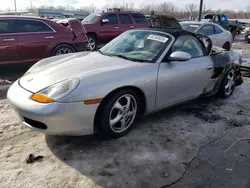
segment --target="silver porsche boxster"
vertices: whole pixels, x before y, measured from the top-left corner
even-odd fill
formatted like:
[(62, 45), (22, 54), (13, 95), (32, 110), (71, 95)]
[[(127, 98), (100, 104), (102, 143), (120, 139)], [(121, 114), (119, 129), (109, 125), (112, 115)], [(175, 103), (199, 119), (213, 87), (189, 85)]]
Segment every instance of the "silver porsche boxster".
[(202, 96), (218, 95), (225, 98), (230, 97), (236, 86), (241, 85), (243, 81), (239, 68), (241, 61), (240, 55), (231, 51), (225, 51), (218, 48), (212, 48), (211, 40), (203, 36), (198, 36), (187, 31), (174, 29), (152, 29), (131, 30), (122, 34), (107, 44), (98, 51), (94, 52), (84, 52), (62, 55), (44, 59), (34, 65), (19, 79), (12, 84), (7, 93), (7, 98), (25, 125), (35, 130), (52, 135), (83, 135), (98, 132), (107, 137), (119, 137), (128, 133), (136, 119), (141, 116)]

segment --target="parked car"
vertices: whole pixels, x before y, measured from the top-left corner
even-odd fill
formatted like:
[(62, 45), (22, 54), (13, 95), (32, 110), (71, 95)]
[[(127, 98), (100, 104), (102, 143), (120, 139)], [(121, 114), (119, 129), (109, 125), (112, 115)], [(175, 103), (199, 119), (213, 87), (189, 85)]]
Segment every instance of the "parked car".
[(202, 34), (210, 37), (214, 46), (222, 47), (223, 48), (227, 50), (230, 50), (232, 46), (233, 41), (232, 34), (219, 25), (211, 22), (200, 22), (192, 21), (188, 21), (186, 22), (180, 22), (180, 23), (185, 30), (199, 34)]
[[(211, 40), (205, 36), (201, 37), (189, 32), (181, 30), (150, 29), (149, 29), (136, 29), (125, 32), (107, 44), (98, 51), (69, 54), (48, 58), (40, 61), (31, 67), (26, 74), (14, 83), (8, 90), (7, 97), (10, 103), (16, 110), (24, 124), (33, 129), (47, 134), (62, 135), (81, 135), (99, 132), (104, 136), (111, 137), (119, 137), (128, 133), (136, 119), (141, 115), (145, 115), (176, 104), (203, 96), (217, 95), (226, 98), (231, 96), (236, 86), (241, 85), (243, 81), (239, 67), (242, 61), (239, 53), (212, 48)], [(202, 37), (209, 45), (205, 47)]]
[(250, 25), (250, 23), (244, 22), (239, 22), (242, 24), (243, 28), (243, 33), (246, 28), (247, 27)]
[(149, 27), (149, 24), (144, 14), (137, 12), (130, 12), (122, 11), (119, 9), (112, 9), (105, 12), (91, 14), (85, 18), (82, 22), (87, 32), (89, 40), (89, 46), (91, 50), (95, 50), (96, 49), (98, 44), (101, 44), (106, 43), (110, 41), (125, 31), (136, 28), (145, 28)]
[(56, 55), (75, 52), (79, 51), (83, 51), (87, 49), (88, 41), (85, 31), (80, 21), (78, 23), (70, 22), (70, 28), (65, 27), (47, 19), (37, 17), (13, 16), (0, 16), (0, 64), (20, 63), (27, 62), (36, 62), (44, 58)]
[(236, 20), (229, 20), (227, 16), (227, 15), (220, 13), (214, 14), (216, 13), (211, 13), (204, 15), (202, 18), (203, 21), (206, 21), (213, 22), (221, 26), (225, 29), (230, 31), (232, 34), (235, 33), (240, 33), (241, 28), (242, 30), (242, 25)]

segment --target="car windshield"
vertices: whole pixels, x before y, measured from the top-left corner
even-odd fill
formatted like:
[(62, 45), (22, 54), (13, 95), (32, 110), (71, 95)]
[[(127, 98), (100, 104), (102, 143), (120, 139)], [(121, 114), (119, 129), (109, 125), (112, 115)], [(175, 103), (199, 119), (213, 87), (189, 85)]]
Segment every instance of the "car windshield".
[(98, 22), (100, 18), (102, 15), (101, 14), (93, 13), (89, 15), (81, 22), (86, 23), (94, 23)]
[(104, 55), (115, 56), (133, 61), (140, 62), (150, 62), (154, 60), (165, 48), (168, 43), (169, 43), (170, 39), (166, 34), (158, 32), (152, 31), (142, 31), (136, 30), (138, 31), (129, 31), (125, 32), (107, 44), (98, 51)]
[(189, 24), (185, 23), (181, 23), (181, 25), (183, 29), (188, 31), (193, 32), (198, 28), (200, 27), (200, 24), (193, 24), (187, 23)]

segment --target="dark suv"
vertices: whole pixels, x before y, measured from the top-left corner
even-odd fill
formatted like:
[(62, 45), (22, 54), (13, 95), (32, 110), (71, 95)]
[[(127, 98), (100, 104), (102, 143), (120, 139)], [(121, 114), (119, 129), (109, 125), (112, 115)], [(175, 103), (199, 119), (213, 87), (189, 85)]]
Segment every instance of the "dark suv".
[(144, 14), (137, 12), (129, 12), (121, 11), (116, 9), (112, 9), (105, 12), (99, 13), (95, 13), (91, 14), (82, 21), (83, 24), (87, 32), (87, 33), (89, 40), (89, 46), (90, 50), (95, 50), (98, 44), (105, 43), (109, 42), (110, 41), (122, 33), (130, 29), (137, 28), (145, 28), (149, 27), (149, 24)]

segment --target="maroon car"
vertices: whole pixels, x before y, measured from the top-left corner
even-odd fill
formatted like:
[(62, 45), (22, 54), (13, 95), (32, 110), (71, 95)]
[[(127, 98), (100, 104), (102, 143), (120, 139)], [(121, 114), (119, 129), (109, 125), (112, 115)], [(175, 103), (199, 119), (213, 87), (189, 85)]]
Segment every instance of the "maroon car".
[(112, 9), (105, 12), (99, 13), (95, 13), (91, 14), (85, 18), (82, 22), (87, 32), (89, 40), (89, 46), (90, 50), (95, 50), (98, 44), (105, 43), (109, 42), (110, 41), (122, 33), (130, 29), (137, 28), (145, 28), (149, 27), (149, 23), (146, 18), (144, 14), (137, 12), (128, 12), (120, 11), (120, 9)]
[(20, 63), (25, 62), (36, 62), (44, 58), (56, 55), (75, 52), (82, 51), (86, 50), (88, 45), (88, 39), (86, 35), (86, 32), (80, 21), (72, 19), (68, 21), (69, 25), (65, 27), (55, 22), (45, 19), (37, 17), (11, 16), (0, 16), (0, 64)]

